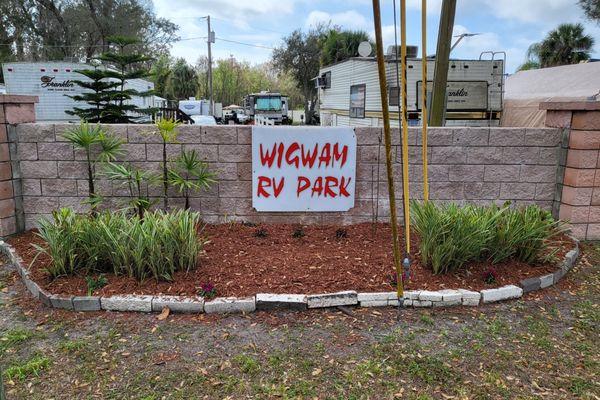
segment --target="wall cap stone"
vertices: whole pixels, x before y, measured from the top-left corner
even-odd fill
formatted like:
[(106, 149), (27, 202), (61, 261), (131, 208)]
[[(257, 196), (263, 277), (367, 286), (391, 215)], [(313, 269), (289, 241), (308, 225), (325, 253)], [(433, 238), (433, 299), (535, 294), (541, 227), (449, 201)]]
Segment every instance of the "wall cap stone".
[(589, 111), (600, 110), (600, 101), (550, 101), (548, 102), (542, 102), (538, 105), (540, 110), (550, 110), (583, 111)]

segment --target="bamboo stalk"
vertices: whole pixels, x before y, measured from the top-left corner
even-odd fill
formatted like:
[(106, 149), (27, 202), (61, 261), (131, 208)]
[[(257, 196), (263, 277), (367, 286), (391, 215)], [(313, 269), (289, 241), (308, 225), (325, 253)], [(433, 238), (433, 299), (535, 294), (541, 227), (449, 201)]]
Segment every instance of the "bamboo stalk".
[(383, 48), (381, 25), (381, 13), (379, 0), (373, 0), (373, 7), (376, 47), (376, 53), (383, 115), (386, 164), (386, 168), (388, 187), (388, 192), (390, 207), (390, 221), (392, 232), (392, 237), (394, 264), (397, 276), (397, 295), (400, 300), (403, 296), (403, 285), (398, 235), (397, 218), (393, 173), (390, 121), (387, 88), (385, 64)]
[(427, 112), (427, 53), (426, 49), (427, 35), (427, 0), (422, 0), (422, 11), (421, 15), (422, 35), (422, 112), (421, 116), (422, 122), (422, 151), (423, 173), (423, 187), (424, 201), (429, 201), (429, 196), (428, 167), (427, 148), (428, 145), (427, 140), (428, 117)]
[(406, 0), (400, 0), (400, 7), (401, 21), (400, 25), (401, 33), (401, 64), (402, 78), (401, 82), (402, 90), (402, 167), (403, 191), (404, 213), (405, 249), (405, 257), (408, 258), (410, 253), (410, 209), (409, 186), (408, 151), (408, 136), (407, 105), (407, 68), (406, 63), (407, 53), (406, 14)]

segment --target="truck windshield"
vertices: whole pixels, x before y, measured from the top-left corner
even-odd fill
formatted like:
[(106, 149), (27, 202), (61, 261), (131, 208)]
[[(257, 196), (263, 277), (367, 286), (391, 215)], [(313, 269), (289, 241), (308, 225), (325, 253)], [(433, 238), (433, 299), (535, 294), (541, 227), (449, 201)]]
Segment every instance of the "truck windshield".
[(256, 104), (255, 109), (261, 111), (280, 111), (282, 107), (281, 96), (277, 96), (275, 97), (260, 97), (256, 99)]

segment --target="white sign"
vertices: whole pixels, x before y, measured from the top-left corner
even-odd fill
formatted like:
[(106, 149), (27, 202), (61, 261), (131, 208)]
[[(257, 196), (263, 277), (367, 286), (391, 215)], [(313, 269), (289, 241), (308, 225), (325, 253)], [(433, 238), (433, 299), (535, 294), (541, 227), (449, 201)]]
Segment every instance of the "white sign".
[[(452, 111), (476, 111), (487, 110), (488, 104), (488, 83), (485, 81), (447, 81), (447, 110)], [(422, 105), (420, 97), (422, 92), (422, 81), (417, 81), (417, 109), (420, 110)], [(427, 91), (429, 97), (432, 90), (433, 82), (427, 81)]]
[(252, 191), (253, 207), (258, 211), (346, 211), (354, 206), (356, 162), (356, 137), (351, 127), (326, 127), (252, 126)]

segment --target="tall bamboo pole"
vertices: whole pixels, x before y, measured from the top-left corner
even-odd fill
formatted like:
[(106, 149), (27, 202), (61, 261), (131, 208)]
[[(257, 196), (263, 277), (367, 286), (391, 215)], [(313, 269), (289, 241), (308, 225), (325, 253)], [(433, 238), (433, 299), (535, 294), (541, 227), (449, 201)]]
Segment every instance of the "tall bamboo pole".
[(401, 112), (402, 120), (402, 169), (404, 213), (405, 257), (408, 258), (410, 253), (410, 209), (409, 186), (408, 151), (408, 141), (407, 98), (407, 45), (406, 22), (406, 0), (400, 0), (400, 11), (401, 19), (400, 23), (401, 37), (401, 65), (402, 77), (401, 81), (402, 93), (402, 108)]
[(390, 122), (385, 65), (381, 26), (381, 13), (379, 0), (373, 0), (373, 7), (376, 47), (376, 52), (381, 98), (384, 126), (383, 126), (385, 146), (386, 163), (386, 167), (390, 208), (390, 222), (392, 231), (393, 255), (397, 278), (397, 296), (400, 300), (403, 296), (403, 285), (398, 235), (397, 218), (393, 173), (392, 155)]
[(427, 146), (427, 130), (428, 126), (427, 111), (427, 52), (426, 48), (427, 38), (427, 0), (422, 0), (422, 11), (421, 15), (422, 35), (422, 90), (421, 94), (422, 100), (421, 114), (422, 126), (422, 152), (423, 174), (423, 180), (424, 190), (423, 188), (424, 201), (429, 201), (428, 169)]
[(444, 125), (444, 119), (446, 103), (446, 89), (449, 64), (449, 60), (456, 5), (456, 0), (443, 0), (438, 33), (438, 40), (437, 44), (431, 106), (430, 108), (429, 125), (438, 127)]

